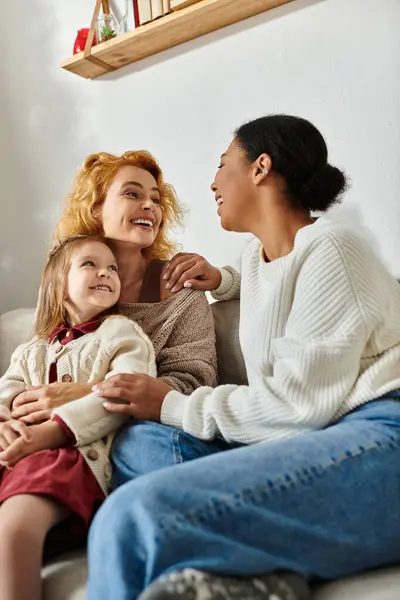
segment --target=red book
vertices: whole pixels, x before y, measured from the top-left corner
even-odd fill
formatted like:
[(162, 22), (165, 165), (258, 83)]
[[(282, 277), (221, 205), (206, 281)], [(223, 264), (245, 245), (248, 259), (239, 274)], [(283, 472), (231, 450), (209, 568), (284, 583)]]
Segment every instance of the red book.
[(133, 0), (133, 4), (134, 18), (135, 28), (139, 27), (140, 25), (139, 9), (138, 4), (138, 0)]

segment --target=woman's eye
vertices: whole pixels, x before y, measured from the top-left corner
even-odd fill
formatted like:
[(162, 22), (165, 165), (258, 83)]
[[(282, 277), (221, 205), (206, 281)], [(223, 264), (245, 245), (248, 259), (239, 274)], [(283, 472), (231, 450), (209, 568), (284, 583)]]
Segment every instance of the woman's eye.
[(82, 263), (82, 267), (85, 266), (89, 266), (94, 267), (95, 265), (94, 261), (90, 260), (88, 260)]
[(161, 198), (157, 198), (159, 197), (155, 198), (152, 198), (152, 202), (155, 204), (160, 205), (161, 203)]
[(117, 272), (118, 272), (118, 269), (116, 265), (111, 265), (109, 268), (114, 271)]
[(132, 198), (138, 199), (139, 197), (138, 193), (136, 192), (130, 191), (132, 192), (126, 192), (125, 195), (129, 197), (134, 197)]

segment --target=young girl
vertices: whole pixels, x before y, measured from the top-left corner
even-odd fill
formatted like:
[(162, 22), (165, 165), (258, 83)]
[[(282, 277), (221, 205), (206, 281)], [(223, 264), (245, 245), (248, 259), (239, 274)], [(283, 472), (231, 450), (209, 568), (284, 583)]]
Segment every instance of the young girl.
[(0, 509), (0, 576), (3, 600), (39, 600), (41, 596), (40, 573), (44, 541), (50, 529), (68, 518), (71, 526), (79, 530), (87, 529), (96, 508), (106, 496), (111, 471), (108, 456), (113, 433), (125, 420), (105, 412), (98, 394), (92, 393), (55, 410), (51, 420), (29, 427), (20, 420), (13, 419), (12, 404), (15, 397), (24, 390), (26, 385), (38, 385), (58, 381), (83, 383), (101, 381), (117, 373), (137, 372), (156, 376), (154, 351), (151, 342), (138, 325), (125, 317), (109, 314), (119, 298), (120, 286), (117, 263), (108, 242), (104, 239), (80, 236), (66, 239), (52, 251), (42, 276), (34, 339), (16, 349), (12, 357), (10, 368), (0, 380)]

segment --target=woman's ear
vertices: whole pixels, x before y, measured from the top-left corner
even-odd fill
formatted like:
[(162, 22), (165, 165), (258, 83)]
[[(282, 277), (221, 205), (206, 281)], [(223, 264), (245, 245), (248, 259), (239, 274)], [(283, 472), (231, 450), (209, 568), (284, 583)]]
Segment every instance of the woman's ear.
[(254, 162), (253, 171), (253, 180), (255, 185), (259, 185), (264, 182), (271, 170), (272, 166), (272, 161), (270, 155), (265, 153), (258, 157), (258, 159)]
[(96, 203), (90, 208), (90, 212), (93, 218), (98, 219), (101, 215), (101, 205), (97, 203)]

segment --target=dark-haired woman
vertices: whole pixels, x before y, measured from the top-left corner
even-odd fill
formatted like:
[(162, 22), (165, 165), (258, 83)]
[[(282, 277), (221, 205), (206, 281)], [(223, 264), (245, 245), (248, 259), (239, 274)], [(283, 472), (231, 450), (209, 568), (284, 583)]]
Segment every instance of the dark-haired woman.
[[(138, 376), (100, 385), (99, 394), (130, 402), (109, 408), (154, 421), (147, 451), (154, 457), (158, 448), (165, 451), (163, 440), (172, 430), (182, 437), (180, 462), (203, 454), (203, 458), (157, 471), (135, 478), (135, 455), (146, 451), (131, 440), (130, 450), (132, 480), (110, 496), (95, 520), (89, 547), (90, 569), (89, 600), (162, 599), (303, 599), (308, 593), (289, 571), (308, 577), (335, 578), (400, 561), (400, 288), (366, 244), (356, 234), (324, 215), (315, 220), (311, 211), (327, 211), (345, 189), (345, 175), (328, 163), (326, 143), (317, 129), (305, 119), (276, 114), (240, 126), (222, 161), (212, 186), (223, 228), (233, 231), (250, 232), (257, 238), (244, 252), (241, 284), (234, 270), (218, 270), (196, 255), (177, 255), (166, 272), (172, 290), (185, 286), (213, 290), (218, 299), (241, 296), (240, 340), (248, 375), (248, 386), (228, 385), (198, 389), (189, 396), (177, 392), (141, 394)], [(209, 440), (220, 440), (229, 451), (219, 451)]]

